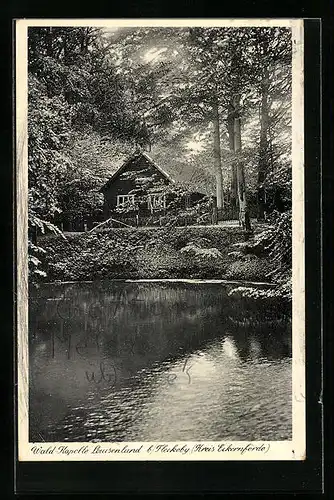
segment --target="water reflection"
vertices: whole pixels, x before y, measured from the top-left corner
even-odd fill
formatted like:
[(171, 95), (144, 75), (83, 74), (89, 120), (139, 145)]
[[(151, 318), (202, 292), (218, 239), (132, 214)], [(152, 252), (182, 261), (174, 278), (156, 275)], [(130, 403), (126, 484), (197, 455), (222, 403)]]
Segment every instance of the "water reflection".
[[(105, 283), (65, 285), (45, 285), (30, 295), (30, 434), (33, 441), (103, 441), (132, 440), (287, 439), (291, 438), (291, 335), (289, 323), (281, 322), (264, 325), (260, 322), (245, 326), (233, 320), (236, 304), (231, 302), (222, 286), (214, 284), (179, 284), (103, 282)], [(243, 312), (245, 317), (250, 313), (245, 308)], [(246, 307), (241, 303), (236, 307)]]

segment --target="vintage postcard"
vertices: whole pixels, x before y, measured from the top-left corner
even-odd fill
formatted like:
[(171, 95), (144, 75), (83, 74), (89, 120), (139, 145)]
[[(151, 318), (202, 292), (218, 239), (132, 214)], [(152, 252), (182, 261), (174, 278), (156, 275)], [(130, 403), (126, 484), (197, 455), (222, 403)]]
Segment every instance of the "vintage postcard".
[(18, 452), (20, 461), (218, 460), (304, 460), (306, 452), (305, 417), (304, 206), (303, 19), (121, 19), (116, 20), (24, 19), (15, 21), (17, 268), (17, 312)]

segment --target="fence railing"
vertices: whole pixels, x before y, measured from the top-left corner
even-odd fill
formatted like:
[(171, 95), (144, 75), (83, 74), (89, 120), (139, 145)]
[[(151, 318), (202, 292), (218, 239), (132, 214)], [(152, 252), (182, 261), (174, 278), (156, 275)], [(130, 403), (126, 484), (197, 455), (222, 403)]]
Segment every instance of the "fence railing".
[[(237, 208), (231, 207), (226, 207), (219, 211), (216, 209), (199, 214), (173, 214), (162, 212), (146, 214), (136, 213), (122, 213), (110, 211), (109, 215), (100, 213), (95, 216), (86, 217), (82, 214), (72, 213), (60, 214), (55, 223), (62, 231), (69, 232), (82, 232), (91, 230), (96, 226), (110, 217), (113, 219), (108, 222), (108, 227), (124, 227), (124, 224), (133, 227), (147, 227), (178, 226), (201, 225), (215, 225), (221, 222), (234, 224), (239, 221), (239, 213)], [(256, 217), (254, 210), (250, 210), (252, 218)]]

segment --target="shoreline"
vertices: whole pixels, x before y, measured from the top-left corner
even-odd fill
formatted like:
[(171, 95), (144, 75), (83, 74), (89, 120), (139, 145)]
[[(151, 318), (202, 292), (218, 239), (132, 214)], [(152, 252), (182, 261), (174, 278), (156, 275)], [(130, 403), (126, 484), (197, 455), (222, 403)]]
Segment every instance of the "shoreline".
[(275, 288), (280, 285), (276, 283), (232, 280), (218, 279), (209, 279), (173, 278), (167, 279), (159, 278), (135, 279), (131, 279), (125, 278), (123, 279), (119, 278), (111, 279), (91, 280), (84, 280), (62, 281), (57, 280), (48, 282), (38, 283), (38, 285), (59, 285), (81, 283), (94, 283), (112, 281), (110, 282), (139, 283), (178, 283), (201, 284), (222, 284), (229, 285), (250, 286), (254, 286), (270, 288)]

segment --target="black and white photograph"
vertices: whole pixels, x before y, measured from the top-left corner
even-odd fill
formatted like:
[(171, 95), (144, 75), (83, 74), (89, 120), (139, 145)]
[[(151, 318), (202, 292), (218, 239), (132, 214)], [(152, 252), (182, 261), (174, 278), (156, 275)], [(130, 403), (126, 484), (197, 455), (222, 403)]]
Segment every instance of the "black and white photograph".
[(19, 455), (21, 460), (302, 460), (305, 455), (304, 376), (303, 59), (302, 20), (89, 20), (52, 20), (20, 20), (16, 22), (17, 192), (18, 297)]

